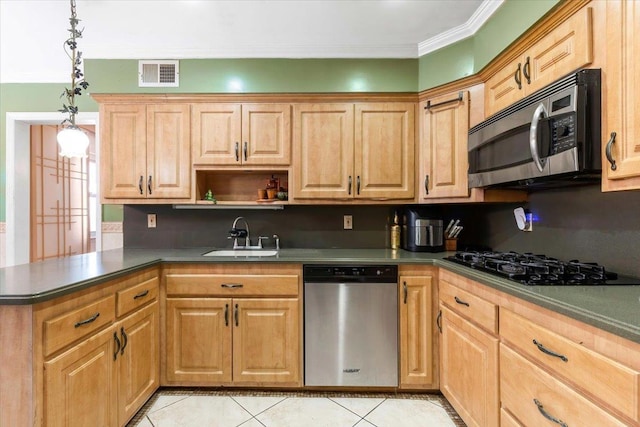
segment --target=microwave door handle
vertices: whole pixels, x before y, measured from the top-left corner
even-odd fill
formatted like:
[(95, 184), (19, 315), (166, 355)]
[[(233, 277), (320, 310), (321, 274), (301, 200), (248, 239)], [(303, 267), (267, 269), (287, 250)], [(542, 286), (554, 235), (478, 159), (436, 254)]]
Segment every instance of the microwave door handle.
[(533, 160), (537, 168), (541, 172), (543, 172), (544, 165), (544, 161), (542, 161), (538, 152), (537, 136), (537, 132), (539, 121), (542, 115), (543, 118), (547, 116), (547, 110), (544, 105), (545, 104), (540, 103), (534, 112), (533, 115), (530, 128), (530, 138), (529, 136), (530, 149)]

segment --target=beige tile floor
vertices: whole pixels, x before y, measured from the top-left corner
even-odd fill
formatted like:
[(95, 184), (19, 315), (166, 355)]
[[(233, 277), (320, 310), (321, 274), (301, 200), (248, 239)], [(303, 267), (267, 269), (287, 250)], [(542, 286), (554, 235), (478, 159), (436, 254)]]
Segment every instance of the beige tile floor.
[(128, 427), (189, 427), (193, 426), (222, 427), (457, 427), (465, 425), (445, 399), (440, 394), (384, 394), (300, 392), (220, 391), (206, 390), (162, 389), (155, 394), (130, 423)]

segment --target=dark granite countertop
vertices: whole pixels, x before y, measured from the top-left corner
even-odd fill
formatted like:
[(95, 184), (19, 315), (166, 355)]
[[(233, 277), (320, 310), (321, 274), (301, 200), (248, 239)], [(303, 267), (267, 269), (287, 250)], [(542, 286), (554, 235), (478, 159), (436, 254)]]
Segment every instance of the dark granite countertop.
[(244, 262), (319, 264), (327, 263), (336, 264), (423, 264), (439, 266), (498, 290), (560, 313), (633, 341), (640, 343), (640, 286), (526, 286), (444, 260), (450, 253), (415, 253), (402, 250), (376, 249), (281, 249), (277, 256), (269, 257), (202, 257), (210, 248), (167, 250), (131, 249), (119, 249), (27, 264), (0, 269), (0, 305), (33, 304), (71, 293), (163, 262), (211, 262), (215, 263)]

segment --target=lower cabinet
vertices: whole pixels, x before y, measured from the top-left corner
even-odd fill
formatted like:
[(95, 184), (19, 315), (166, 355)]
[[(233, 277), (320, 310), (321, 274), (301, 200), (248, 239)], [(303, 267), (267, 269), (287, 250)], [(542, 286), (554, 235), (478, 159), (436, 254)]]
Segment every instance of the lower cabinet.
[(42, 390), (36, 390), (37, 402), (42, 402), (42, 410), (36, 402), (37, 425), (68, 427), (80, 427), (93, 426), (101, 427), (124, 426), (134, 415), (159, 386), (159, 326), (158, 279), (157, 270), (153, 269), (146, 272), (135, 274), (109, 282), (95, 291), (84, 293), (77, 297), (64, 297), (44, 303), (36, 308), (34, 317), (37, 324), (41, 324), (41, 354), (35, 353), (35, 361), (41, 360), (42, 371)]
[(301, 284), (301, 266), (277, 267), (271, 266), (250, 266), (172, 267), (166, 273), (167, 292), (166, 309), (166, 380), (168, 385), (196, 385), (209, 386), (224, 385), (301, 387), (301, 311), (299, 295)]
[(400, 368), (399, 383), (399, 389), (438, 389), (438, 365), (437, 336), (434, 332), (435, 322), (437, 281), (436, 269), (432, 267), (400, 266), (399, 277), (399, 318), (400, 322), (399, 351)]

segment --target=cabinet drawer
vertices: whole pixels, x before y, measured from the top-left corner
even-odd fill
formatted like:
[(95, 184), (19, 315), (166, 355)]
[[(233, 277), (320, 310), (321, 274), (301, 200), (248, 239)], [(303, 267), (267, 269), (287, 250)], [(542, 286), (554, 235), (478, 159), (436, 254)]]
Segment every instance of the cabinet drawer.
[(460, 315), (474, 322), (491, 333), (497, 334), (498, 330), (498, 306), (459, 288), (444, 280), (441, 280), (439, 290), (440, 298), (441, 302)]
[(71, 343), (113, 322), (115, 318), (115, 296), (112, 295), (90, 303), (49, 320), (45, 320), (43, 326), (44, 352), (45, 356), (49, 355)]
[(154, 277), (139, 284), (117, 292), (117, 300), (116, 313), (118, 317), (132, 311), (137, 308), (157, 299), (158, 293), (158, 278)]
[[(562, 422), (569, 426), (623, 426), (627, 425), (614, 417), (574, 390), (537, 367), (503, 344), (500, 344), (500, 385), (502, 406), (511, 413), (519, 420), (530, 425), (556, 425)], [(557, 420), (555, 424), (551, 422), (549, 416)]]
[(248, 275), (213, 274), (170, 274), (166, 275), (167, 296), (223, 296), (227, 297), (240, 296), (298, 296), (299, 275), (284, 275), (270, 274)]
[(556, 374), (581, 388), (595, 398), (602, 401), (628, 417), (638, 421), (640, 374), (631, 369), (586, 348), (564, 337), (554, 333), (508, 310), (501, 310), (500, 317), (500, 332), (503, 339), (520, 352)]

